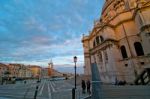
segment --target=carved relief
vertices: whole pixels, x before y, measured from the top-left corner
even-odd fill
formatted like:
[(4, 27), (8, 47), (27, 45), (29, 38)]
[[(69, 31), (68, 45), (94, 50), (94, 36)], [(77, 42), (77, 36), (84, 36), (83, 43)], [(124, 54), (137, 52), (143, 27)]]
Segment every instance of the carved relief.
[(97, 53), (98, 59), (98, 63), (100, 63), (104, 60), (102, 60), (102, 55), (101, 51), (98, 51), (98, 55)]
[(136, 8), (137, 4), (135, 0), (128, 0), (130, 8), (133, 9), (131, 8)]
[(108, 14), (110, 20), (114, 17), (116, 16), (116, 11), (113, 9), (111, 9)]
[(112, 18), (116, 16), (117, 13), (120, 13), (125, 11), (125, 4), (124, 0), (115, 0), (114, 3), (113, 2), (109, 8), (107, 8), (106, 13), (104, 13), (102, 18), (104, 23), (105, 23), (109, 22)]
[(138, 0), (137, 3), (138, 7), (141, 8), (143, 6), (145, 6), (143, 5), (149, 1), (150, 0)]
[(108, 55), (106, 50), (102, 51), (104, 52), (105, 61), (107, 64), (108, 60)]
[(125, 2), (122, 0), (116, 0), (114, 4), (114, 11), (115, 9), (117, 13), (121, 13), (121, 12), (125, 11)]

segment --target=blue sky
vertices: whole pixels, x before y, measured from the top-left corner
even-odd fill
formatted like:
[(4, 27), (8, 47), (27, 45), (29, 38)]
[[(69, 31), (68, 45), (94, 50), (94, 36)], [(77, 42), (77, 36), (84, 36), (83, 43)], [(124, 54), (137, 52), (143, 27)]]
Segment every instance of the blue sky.
[(92, 29), (94, 20), (96, 20), (100, 17), (101, 9), (103, 4), (103, 0), (0, 0), (0, 62), (9, 63), (15, 63), (34, 64), (38, 65), (47, 66), (47, 64), (50, 60), (52, 58), (55, 65), (59, 67), (68, 66), (73, 66), (73, 56), (78, 56), (78, 66), (83, 66), (83, 50), (81, 40), (83, 32), (86, 35)]

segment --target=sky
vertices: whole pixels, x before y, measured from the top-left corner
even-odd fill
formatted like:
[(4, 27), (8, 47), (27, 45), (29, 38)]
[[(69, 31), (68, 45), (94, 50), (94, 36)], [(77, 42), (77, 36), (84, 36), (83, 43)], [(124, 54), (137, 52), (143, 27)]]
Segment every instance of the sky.
[(84, 64), (83, 49), (81, 41), (83, 34), (89, 34), (89, 31), (91, 31), (95, 20), (99, 19), (101, 12), (102, 5), (104, 0), (0, 0), (0, 62), (5, 63), (20, 63), (25, 64), (38, 65), (46, 67), (48, 63), (52, 58), (55, 68), (69, 67), (73, 67), (73, 57), (77, 55), (78, 59), (77, 66), (83, 66)]

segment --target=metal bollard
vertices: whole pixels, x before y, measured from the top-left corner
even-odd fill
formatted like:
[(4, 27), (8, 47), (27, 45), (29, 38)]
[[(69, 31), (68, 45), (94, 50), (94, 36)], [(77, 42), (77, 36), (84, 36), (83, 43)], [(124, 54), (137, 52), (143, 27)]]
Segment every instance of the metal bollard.
[(38, 86), (36, 86), (35, 94), (34, 95), (34, 99), (36, 99), (38, 91)]
[(75, 88), (73, 88), (72, 91), (72, 99), (75, 99)]

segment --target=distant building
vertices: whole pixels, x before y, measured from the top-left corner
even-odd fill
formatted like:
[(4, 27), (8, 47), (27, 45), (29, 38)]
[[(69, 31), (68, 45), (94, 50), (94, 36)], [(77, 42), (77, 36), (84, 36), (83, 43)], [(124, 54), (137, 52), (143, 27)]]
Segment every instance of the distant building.
[(32, 71), (32, 77), (37, 78), (41, 77), (41, 73), (42, 69), (40, 66), (32, 65), (31, 64), (28, 68)]
[(48, 71), (48, 75), (49, 77), (60, 76), (58, 77), (63, 76), (63, 73), (59, 72), (58, 71), (54, 69), (54, 65), (52, 59), (49, 64), (48, 62), (48, 69), (47, 67)]
[(27, 78), (31, 78), (33, 74), (31, 70), (30, 71), (29, 67), (26, 66), (25, 73), (25, 77)]
[(50, 63), (48, 63), (48, 75), (49, 77), (53, 76), (53, 66), (54, 66), (52, 61), (52, 59)]
[(42, 78), (49, 78), (48, 72), (49, 70), (49, 68), (42, 68), (41, 75)]
[(92, 30), (88, 36), (84, 36), (82, 40), (84, 49), (85, 69), (85, 75), (91, 75), (91, 63), (96, 63), (98, 67), (100, 73), (100, 77), (102, 81), (106, 83), (110, 83), (115, 82), (115, 79), (121, 80), (125, 80), (128, 82), (133, 82), (136, 76), (140, 74), (147, 64), (150, 64), (150, 0), (105, 0), (105, 2), (100, 19), (95, 22), (93, 30)]
[(2, 63), (0, 63), (0, 77), (5, 77), (7, 74), (8, 70), (8, 66)]
[(22, 65), (23, 64), (8, 64), (9, 69), (10, 73), (10, 77), (20, 77), (22, 73), (20, 73), (20, 72)]
[(20, 64), (8, 64), (9, 71), (10, 73), (10, 77), (17, 77), (24, 78), (28, 78), (32, 76), (32, 72), (26, 65)]

